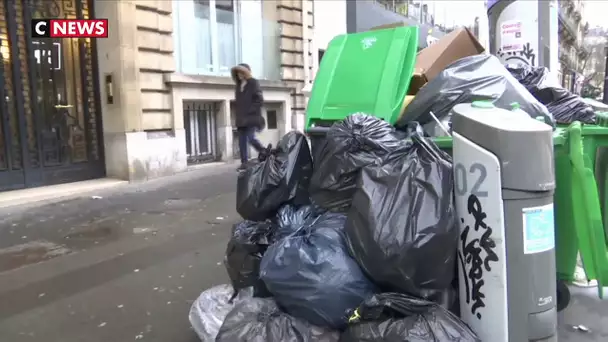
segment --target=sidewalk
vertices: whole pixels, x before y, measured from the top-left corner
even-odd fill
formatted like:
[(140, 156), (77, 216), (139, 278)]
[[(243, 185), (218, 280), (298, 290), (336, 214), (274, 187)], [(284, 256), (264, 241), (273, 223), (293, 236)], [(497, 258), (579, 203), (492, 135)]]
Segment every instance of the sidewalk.
[[(194, 342), (198, 341), (188, 322), (188, 312), (192, 301), (205, 289), (228, 281), (222, 262), (231, 226), (240, 219), (234, 208), (236, 180), (235, 165), (221, 165), (189, 172), (140, 184), (127, 184), (58, 200), (0, 210), (0, 340), (14, 342), (106, 342), (111, 341)], [(559, 316), (560, 342), (591, 342), (608, 341), (608, 304), (598, 299), (596, 288), (583, 289), (573, 288), (571, 306)], [(589, 333), (574, 329), (579, 325), (589, 328)]]

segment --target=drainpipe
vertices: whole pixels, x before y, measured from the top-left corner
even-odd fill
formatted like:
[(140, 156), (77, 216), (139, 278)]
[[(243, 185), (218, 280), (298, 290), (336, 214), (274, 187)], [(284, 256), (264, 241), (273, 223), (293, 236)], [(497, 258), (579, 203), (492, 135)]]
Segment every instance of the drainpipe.
[(310, 46), (309, 45), (309, 30), (308, 28), (309, 24), (308, 9), (308, 5), (309, 0), (302, 0), (303, 15), (302, 18), (302, 25), (303, 35), (302, 33), (303, 41), (303, 55), (304, 53), (303, 65), (305, 73), (304, 76), (305, 86), (310, 82), (309, 59)]
[[(308, 101), (312, 87), (312, 78), (310, 74), (309, 68), (310, 64), (309, 56), (309, 52), (313, 52), (313, 69), (312, 71), (315, 75), (318, 68), (318, 64), (314, 55), (314, 53), (316, 50), (315, 45), (316, 47), (314, 36), (314, 26), (313, 29), (313, 34), (312, 41), (310, 45), (308, 44), (309, 34), (308, 26), (309, 22), (308, 13), (307, 15), (308, 9), (305, 5), (308, 0), (302, 0), (303, 15), (302, 20), (303, 53), (304, 81), (304, 85), (302, 91), (306, 105)], [(314, 16), (314, 2), (313, 4), (313, 18)]]

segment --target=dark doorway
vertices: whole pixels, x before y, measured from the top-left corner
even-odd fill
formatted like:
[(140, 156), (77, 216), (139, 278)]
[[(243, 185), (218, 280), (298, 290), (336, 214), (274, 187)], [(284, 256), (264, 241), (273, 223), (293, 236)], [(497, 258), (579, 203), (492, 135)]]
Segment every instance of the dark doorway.
[(52, 39), (48, 38), (32, 39), (30, 21), (35, 18), (74, 18), (85, 19), (93, 17), (91, 2), (84, 0), (0, 0), (0, 50), (2, 67), (0, 71), (0, 97), (3, 101), (0, 110), (0, 191), (4, 190), (70, 182), (103, 177), (105, 173), (101, 136), (101, 126), (95, 45), (93, 39)]

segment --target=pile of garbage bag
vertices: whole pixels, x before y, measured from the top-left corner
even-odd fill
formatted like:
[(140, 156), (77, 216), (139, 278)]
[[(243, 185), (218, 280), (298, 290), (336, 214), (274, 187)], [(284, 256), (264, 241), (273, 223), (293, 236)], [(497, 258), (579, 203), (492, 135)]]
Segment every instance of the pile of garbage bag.
[[(456, 276), (454, 260), (458, 238), (453, 205), (453, 183), (451, 159), (424, 136), (419, 125), (411, 124), (406, 131), (400, 131), (384, 121), (367, 114), (356, 113), (333, 125), (314, 159), (310, 155), (308, 142), (300, 133), (288, 133), (279, 143), (276, 151), (252, 164), (239, 176), (237, 208), (244, 220), (234, 225), (226, 249), (225, 266), (232, 284), (206, 290), (193, 305), (192, 312), (205, 312), (190, 317), (194, 329), (204, 341), (377, 341), (386, 341), (382, 335), (366, 337), (369, 330), (389, 319), (398, 321), (401, 327), (388, 336), (403, 342), (416, 334), (425, 338), (419, 341), (442, 341), (433, 338), (439, 329), (464, 341), (472, 341), (460, 321), (441, 307), (444, 294), (453, 290), (452, 283)], [(399, 316), (366, 316), (364, 321), (354, 323), (348, 314), (398, 302), (391, 294), (400, 300), (422, 308), (414, 313), (397, 312)], [(286, 172), (286, 167), (303, 164), (303, 170)], [(425, 215), (418, 215), (415, 210), (425, 210)], [(383, 255), (383, 248), (394, 252)], [(370, 304), (373, 298), (382, 304)]]
[(596, 121), (596, 115), (593, 107), (588, 104), (579, 96), (556, 84), (549, 79), (549, 72), (547, 68), (543, 67), (537, 67), (526, 65), (507, 65), (506, 68), (537, 100), (546, 105), (547, 109), (551, 112), (557, 123), (569, 124), (575, 121), (579, 121), (583, 123), (594, 124)]

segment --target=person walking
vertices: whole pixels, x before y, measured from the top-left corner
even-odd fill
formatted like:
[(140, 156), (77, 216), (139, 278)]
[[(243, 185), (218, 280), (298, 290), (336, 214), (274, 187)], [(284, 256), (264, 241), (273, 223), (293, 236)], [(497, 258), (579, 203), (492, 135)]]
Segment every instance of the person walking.
[(263, 95), (258, 80), (252, 77), (251, 73), (251, 69), (248, 64), (242, 63), (235, 66), (231, 69), (231, 76), (236, 85), (235, 94), (236, 109), (235, 116), (235, 123), (238, 135), (241, 164), (238, 169), (240, 170), (244, 169), (249, 158), (248, 153), (248, 146), (250, 145), (259, 153), (263, 151), (264, 147), (260, 141), (255, 136), (256, 132), (259, 132), (264, 129), (266, 124), (261, 112), (263, 103)]

